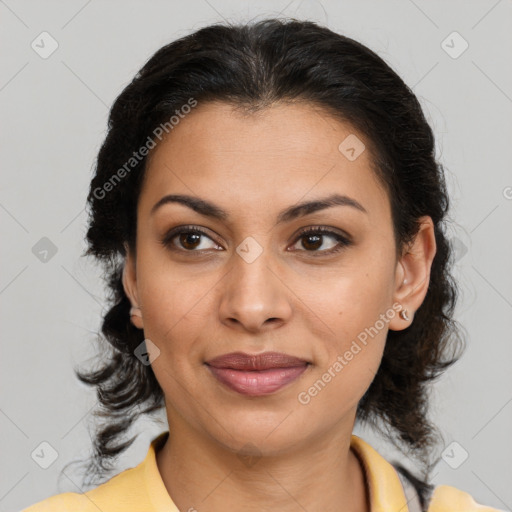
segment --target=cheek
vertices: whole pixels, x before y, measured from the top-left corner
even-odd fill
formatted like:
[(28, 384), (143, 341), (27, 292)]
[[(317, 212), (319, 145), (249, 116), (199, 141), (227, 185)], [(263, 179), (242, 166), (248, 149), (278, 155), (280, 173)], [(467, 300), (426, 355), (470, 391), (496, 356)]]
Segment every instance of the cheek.
[(198, 337), (206, 322), (211, 316), (211, 301), (214, 296), (211, 289), (214, 283), (203, 279), (184, 279), (174, 270), (152, 267), (148, 265), (145, 269), (139, 268), (140, 282), (144, 284), (139, 288), (139, 292), (143, 306), (144, 328), (144, 334), (158, 346), (162, 352), (170, 353), (174, 356), (173, 361), (178, 359), (180, 353), (186, 353), (190, 356), (194, 356), (194, 340)]
[(361, 323), (357, 321), (348, 325), (340, 325), (340, 334), (334, 343), (329, 345), (314, 372), (305, 383), (298, 397), (300, 403), (305, 404), (311, 403), (314, 409), (321, 411), (332, 411), (335, 417), (334, 410), (340, 417), (350, 409), (356, 406), (372, 382), (379, 368), (386, 341), (388, 328), (386, 322), (379, 319), (378, 315), (374, 318), (365, 327), (361, 328)]
[(380, 365), (389, 327), (389, 322), (397, 313), (391, 306), (393, 276), (389, 269), (391, 265), (387, 263), (369, 262), (366, 266), (363, 260), (360, 265), (344, 272), (344, 276), (340, 278), (332, 278), (330, 286), (322, 292), (309, 297), (308, 305), (318, 313), (316, 323), (324, 323), (328, 325), (328, 336), (323, 336), (323, 349), (318, 351), (318, 369), (308, 383), (317, 382), (316, 388), (321, 388), (326, 381), (326, 391), (322, 391), (323, 399), (334, 405), (344, 396), (351, 403), (357, 402), (371, 383)]
[[(341, 349), (347, 341), (355, 338), (367, 328), (371, 328), (390, 307), (393, 295), (393, 274), (389, 270), (390, 265), (385, 269), (383, 265), (371, 267), (362, 263), (358, 267), (343, 269), (343, 276), (332, 276), (325, 282), (325, 286), (318, 287), (315, 292), (313, 288), (305, 295), (308, 305), (327, 326), (330, 332), (334, 336), (336, 348)], [(380, 321), (377, 327), (381, 331), (383, 326)], [(392, 307), (390, 312), (394, 314)]]

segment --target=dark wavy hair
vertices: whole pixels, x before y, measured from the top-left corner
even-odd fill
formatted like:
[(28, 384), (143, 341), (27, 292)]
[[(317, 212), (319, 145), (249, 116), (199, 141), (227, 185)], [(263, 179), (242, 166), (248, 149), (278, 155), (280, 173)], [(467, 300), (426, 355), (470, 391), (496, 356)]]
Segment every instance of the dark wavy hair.
[(137, 436), (127, 437), (127, 431), (141, 415), (153, 413), (164, 406), (163, 394), (150, 365), (143, 365), (133, 352), (144, 339), (143, 331), (132, 325), (129, 314), (131, 305), (122, 285), (122, 273), (127, 247), (136, 254), (136, 209), (147, 158), (140, 158), (119, 180), (119, 171), (146, 142), (156, 128), (166, 122), (193, 98), (198, 102), (222, 101), (248, 113), (260, 111), (277, 102), (304, 102), (320, 108), (336, 118), (349, 123), (365, 137), (369, 143), (373, 169), (389, 196), (397, 254), (401, 253), (418, 232), (420, 217), (429, 215), (434, 223), (437, 252), (433, 261), (427, 294), (411, 325), (403, 331), (389, 331), (381, 364), (373, 381), (358, 405), (357, 419), (376, 428), (400, 449), (420, 461), (424, 487), (428, 487), (432, 450), (439, 442), (440, 433), (428, 419), (429, 384), (459, 358), (456, 349), (462, 341), (458, 324), (453, 318), (458, 291), (451, 273), (451, 248), (445, 231), (449, 203), (442, 166), (436, 161), (433, 133), (413, 92), (382, 58), (362, 44), (312, 22), (292, 19), (268, 19), (257, 22), (237, 25), (213, 24), (162, 47), (151, 57), (116, 99), (110, 111), (107, 135), (101, 147), (87, 200), (89, 219), (86, 255), (95, 257), (102, 263), (110, 308), (104, 316), (98, 340), (102, 348), (95, 370), (77, 371), (79, 380), (96, 388), (99, 405), (96, 415), (104, 420), (97, 423), (88, 475), (102, 475), (111, 468), (118, 455), (131, 445)]

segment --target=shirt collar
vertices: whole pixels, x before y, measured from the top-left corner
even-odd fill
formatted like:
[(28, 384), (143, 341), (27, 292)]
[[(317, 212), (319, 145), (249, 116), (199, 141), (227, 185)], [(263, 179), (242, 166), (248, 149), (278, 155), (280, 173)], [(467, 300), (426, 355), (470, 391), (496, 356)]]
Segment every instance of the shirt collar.
[(402, 485), (396, 471), (393, 466), (370, 445), (358, 436), (352, 434), (351, 441), (351, 448), (359, 459), (363, 468), (369, 493), (370, 507), (371, 512), (387, 512), (391, 510), (399, 512), (408, 512), (407, 502)]
[(142, 463), (142, 467), (144, 476), (145, 483), (151, 503), (156, 511), (179, 512), (179, 510), (173, 502), (169, 495), (158, 469), (156, 458), (156, 453), (160, 447), (164, 444), (168, 437), (169, 431), (160, 434), (152, 441), (145, 459)]

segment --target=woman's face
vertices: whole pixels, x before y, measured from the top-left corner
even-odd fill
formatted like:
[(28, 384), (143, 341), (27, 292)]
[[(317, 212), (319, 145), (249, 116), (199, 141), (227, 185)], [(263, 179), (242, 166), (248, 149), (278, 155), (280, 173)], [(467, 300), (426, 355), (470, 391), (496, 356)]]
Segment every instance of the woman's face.
[[(164, 392), (170, 428), (186, 428), (234, 451), (251, 442), (262, 453), (272, 454), (304, 446), (330, 432), (352, 432), (357, 405), (379, 368), (388, 329), (403, 329), (410, 324), (397, 316), (400, 302), (411, 312), (418, 308), (426, 291), (425, 282), (435, 250), (431, 236), (430, 252), (416, 267), (396, 258), (389, 198), (371, 169), (369, 149), (363, 148), (364, 139), (350, 127), (307, 104), (277, 105), (256, 114), (243, 116), (224, 103), (198, 104), (151, 153), (138, 205), (136, 262), (129, 254), (124, 278), (125, 288), (133, 303), (141, 306), (142, 318), (133, 320), (147, 338), (153, 370)], [(301, 359), (286, 369), (253, 372), (234, 369), (239, 358), (220, 364), (231, 369), (215, 370), (207, 362), (233, 351), (253, 355), (271, 351)], [(185, 196), (198, 205), (197, 211), (179, 201), (160, 201), (168, 195)], [(300, 234), (305, 229), (325, 228), (325, 233)], [(337, 196), (329, 208), (315, 201), (328, 201)], [(182, 227), (184, 234), (169, 233)], [(190, 228), (203, 231), (198, 236)], [(279, 359), (270, 358), (279, 367)]]

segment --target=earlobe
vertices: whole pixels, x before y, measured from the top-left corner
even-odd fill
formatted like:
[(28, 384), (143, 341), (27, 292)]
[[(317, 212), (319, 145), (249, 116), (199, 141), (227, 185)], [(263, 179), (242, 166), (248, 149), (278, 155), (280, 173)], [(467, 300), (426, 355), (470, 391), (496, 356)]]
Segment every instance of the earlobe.
[(142, 329), (143, 327), (142, 314), (138, 297), (136, 282), (136, 275), (134, 262), (130, 252), (127, 249), (126, 254), (125, 262), (122, 274), (122, 280), (124, 291), (132, 305), (130, 313), (131, 322), (138, 328)]
[(402, 330), (408, 327), (414, 321), (414, 314), (423, 302), (429, 288), (431, 266), (436, 252), (435, 232), (432, 220), (428, 215), (420, 219), (420, 227), (413, 241), (404, 252), (397, 265), (394, 300), (400, 304), (401, 308), (398, 316), (390, 321), (390, 330)]

